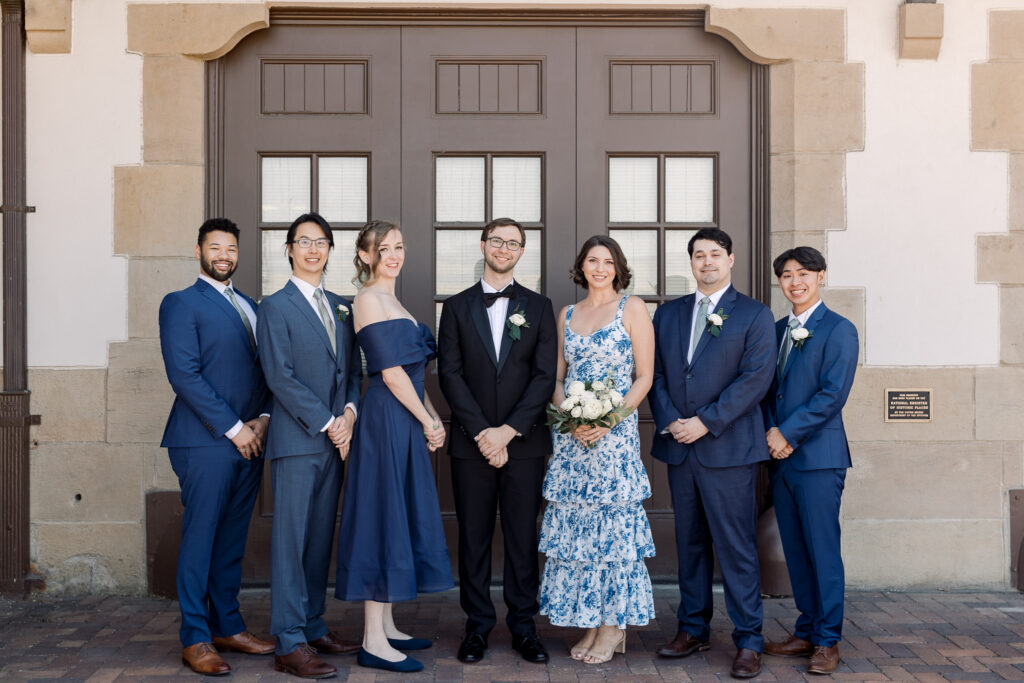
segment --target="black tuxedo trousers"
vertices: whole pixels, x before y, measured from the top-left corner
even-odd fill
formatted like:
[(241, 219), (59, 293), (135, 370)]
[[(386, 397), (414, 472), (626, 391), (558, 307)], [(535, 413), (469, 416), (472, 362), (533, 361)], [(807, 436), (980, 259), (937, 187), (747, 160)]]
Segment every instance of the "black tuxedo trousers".
[[(519, 328), (518, 340), (505, 332), (500, 348), (495, 350), (480, 283), (445, 301), (438, 330), (438, 370), (441, 389), (451, 410), (451, 433), (448, 447), (459, 532), (459, 568), (461, 604), (467, 615), (466, 632), (487, 635), (497, 622), (490, 595), (492, 540), (499, 512), (504, 540), (503, 593), (508, 612), (506, 621), (513, 635), (534, 633), (534, 618), (538, 611), (539, 567), (537, 524), (546, 459), (551, 452), (551, 439), (544, 410), (554, 391), (557, 351), (556, 329), (550, 300), (513, 282), (507, 314), (520, 313), (528, 323)], [(501, 468), (493, 468), (483, 457), (474, 439), (482, 430), (509, 425), (518, 433), (507, 446), (509, 461)]]

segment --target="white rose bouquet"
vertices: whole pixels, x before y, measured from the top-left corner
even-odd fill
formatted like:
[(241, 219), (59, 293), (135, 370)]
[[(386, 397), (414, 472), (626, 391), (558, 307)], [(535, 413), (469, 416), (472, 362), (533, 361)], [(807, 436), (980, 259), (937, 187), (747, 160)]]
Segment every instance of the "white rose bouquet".
[[(561, 433), (569, 433), (579, 426), (598, 426), (610, 429), (627, 417), (630, 409), (624, 404), (624, 396), (615, 389), (615, 380), (607, 376), (604, 380), (582, 381), (577, 380), (570, 383), (567, 388), (567, 397), (558, 407), (550, 403), (547, 409), (548, 425)], [(593, 444), (587, 446), (592, 448)]]

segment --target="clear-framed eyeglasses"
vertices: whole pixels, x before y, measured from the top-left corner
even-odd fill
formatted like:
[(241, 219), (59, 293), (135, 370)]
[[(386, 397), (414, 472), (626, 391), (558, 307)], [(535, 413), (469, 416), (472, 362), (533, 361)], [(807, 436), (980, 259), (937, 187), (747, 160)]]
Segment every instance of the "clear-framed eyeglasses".
[(320, 249), (325, 249), (330, 245), (330, 241), (325, 238), (312, 239), (303, 237), (292, 241), (291, 243), (303, 249), (308, 249), (314, 244)]

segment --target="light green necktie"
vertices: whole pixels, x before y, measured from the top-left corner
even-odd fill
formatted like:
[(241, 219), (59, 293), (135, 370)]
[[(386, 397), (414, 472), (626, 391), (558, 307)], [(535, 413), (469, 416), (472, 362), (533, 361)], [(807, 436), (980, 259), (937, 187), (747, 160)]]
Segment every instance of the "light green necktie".
[(691, 336), (690, 358), (691, 358), (707, 326), (707, 315), (710, 302), (710, 298), (704, 296), (700, 301)]
[(789, 323), (785, 334), (779, 358), (778, 367), (780, 372), (784, 371), (792, 345), (792, 332), (802, 323), (794, 317)]
[(248, 316), (241, 307), (236, 298), (232, 287), (229, 286), (225, 289), (225, 293), (232, 305), (240, 316), (247, 333), (252, 350), (256, 350), (256, 343), (251, 323)]
[(335, 333), (336, 329), (332, 315), (325, 302), (323, 292), (319, 287), (314, 291), (314, 297), (317, 303), (319, 312), (329, 337), (332, 349), (337, 354)]

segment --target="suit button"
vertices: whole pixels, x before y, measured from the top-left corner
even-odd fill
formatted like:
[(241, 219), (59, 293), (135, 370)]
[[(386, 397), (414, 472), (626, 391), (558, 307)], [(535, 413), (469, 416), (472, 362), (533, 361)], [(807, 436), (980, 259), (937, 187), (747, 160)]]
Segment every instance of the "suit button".
[(497, 382), (499, 385), (502, 381), (502, 379), (500, 378), (499, 379), (498, 377)]
[(687, 380), (692, 379), (692, 374), (687, 374), (686, 377)]
[(783, 395), (782, 394), (778, 394), (777, 396), (777, 400), (781, 400), (783, 399)]
[(337, 371), (338, 376), (339, 375), (343, 373), (342, 372), (339, 368)]

